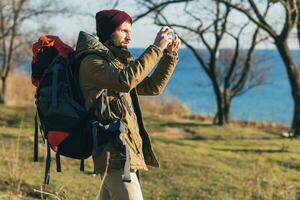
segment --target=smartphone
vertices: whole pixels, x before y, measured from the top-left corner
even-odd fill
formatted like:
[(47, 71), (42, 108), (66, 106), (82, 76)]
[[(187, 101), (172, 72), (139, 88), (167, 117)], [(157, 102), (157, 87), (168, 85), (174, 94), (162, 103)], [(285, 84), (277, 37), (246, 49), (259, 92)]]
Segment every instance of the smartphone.
[(169, 39), (174, 40), (175, 38), (175, 36), (174, 31), (171, 30), (168, 34)]

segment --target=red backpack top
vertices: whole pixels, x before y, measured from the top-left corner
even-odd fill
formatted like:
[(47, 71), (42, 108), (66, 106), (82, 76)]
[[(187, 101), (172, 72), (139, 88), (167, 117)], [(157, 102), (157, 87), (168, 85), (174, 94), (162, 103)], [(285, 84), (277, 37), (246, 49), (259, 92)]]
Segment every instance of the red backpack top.
[(51, 35), (44, 35), (46, 36), (41, 36), (37, 42), (33, 44), (32, 49), (33, 54), (32, 61), (32, 84), (37, 87), (39, 86), (39, 83), (44, 71), (47, 67), (54, 59), (55, 57), (60, 56), (64, 58), (67, 58), (69, 54), (73, 52), (73, 48), (63, 42), (59, 37)]

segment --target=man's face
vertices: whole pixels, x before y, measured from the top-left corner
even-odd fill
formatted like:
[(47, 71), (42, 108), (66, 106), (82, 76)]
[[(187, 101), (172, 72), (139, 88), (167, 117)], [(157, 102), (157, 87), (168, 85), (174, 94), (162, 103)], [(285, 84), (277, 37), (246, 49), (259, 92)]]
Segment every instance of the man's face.
[(128, 46), (131, 40), (131, 26), (132, 26), (130, 22), (129, 21), (125, 21), (112, 33), (111, 38), (112, 39), (115, 46), (128, 48)]

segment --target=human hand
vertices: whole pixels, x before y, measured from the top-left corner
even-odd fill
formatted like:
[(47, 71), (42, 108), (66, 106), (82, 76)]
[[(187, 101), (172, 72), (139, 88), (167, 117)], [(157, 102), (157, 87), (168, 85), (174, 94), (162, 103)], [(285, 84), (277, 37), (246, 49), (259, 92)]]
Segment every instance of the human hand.
[(173, 30), (171, 28), (167, 26), (163, 26), (159, 32), (158, 32), (154, 42), (154, 45), (158, 46), (161, 50), (164, 50), (172, 41), (173, 40), (169, 38), (168, 33)]
[(181, 40), (179, 39), (178, 35), (175, 34), (175, 38), (176, 39), (172, 40), (172, 42), (168, 44), (167, 49), (168, 52), (171, 53), (177, 53), (179, 48), (180, 48), (181, 44)]

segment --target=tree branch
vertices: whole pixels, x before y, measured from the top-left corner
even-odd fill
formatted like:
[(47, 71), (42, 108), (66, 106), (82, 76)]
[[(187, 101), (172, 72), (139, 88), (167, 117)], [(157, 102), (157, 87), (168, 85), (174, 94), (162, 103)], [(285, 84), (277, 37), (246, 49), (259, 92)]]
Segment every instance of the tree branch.
[(297, 7), (298, 12), (297, 27), (297, 35), (299, 47), (300, 47), (300, 1), (297, 1), (296, 5)]
[(152, 7), (148, 7), (148, 10), (147, 11), (143, 13), (133, 17), (133, 23), (137, 21), (151, 13), (158, 10), (159, 8), (167, 5), (180, 3), (194, 1), (192, 0), (170, 0), (163, 2), (159, 4), (155, 4), (150, 0), (147, 1), (147, 2), (152, 4), (153, 5)]
[(287, 40), (289, 34), (296, 23), (297, 21), (298, 11), (294, 2), (291, 2), (290, 0), (287, 2), (282, 3), (283, 7), (284, 5), (285, 13), (286, 17), (284, 25), (281, 32), (280, 33), (278, 37), (278, 39), (283, 40)]
[(183, 38), (179, 36), (180, 40), (181, 38), (182, 43), (186, 45), (193, 53), (196, 58), (201, 65), (208, 76), (211, 77), (212, 75), (210, 71), (209, 67), (204, 60), (200, 55), (196, 49), (191, 45)]
[(226, 0), (214, 0), (217, 1), (221, 2), (226, 5), (227, 5), (244, 14), (254, 23), (258, 26), (260, 27), (267, 32), (271, 36), (274, 38), (278, 37), (277, 36), (276, 32), (264, 19), (263, 21), (257, 20), (250, 14), (249, 10), (242, 8), (237, 5), (231, 3)]
[(234, 95), (241, 91), (244, 87), (245, 83), (246, 83), (250, 68), (251, 68), (251, 62), (253, 53), (255, 49), (256, 44), (257, 44), (256, 42), (258, 34), (260, 28), (258, 27), (257, 27), (254, 33), (252, 38), (251, 45), (247, 53), (246, 60), (245, 59), (243, 70), (242, 70), (240, 78), (238, 82), (232, 87), (232, 91), (233, 95)]

